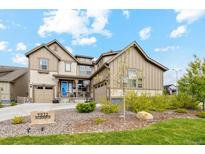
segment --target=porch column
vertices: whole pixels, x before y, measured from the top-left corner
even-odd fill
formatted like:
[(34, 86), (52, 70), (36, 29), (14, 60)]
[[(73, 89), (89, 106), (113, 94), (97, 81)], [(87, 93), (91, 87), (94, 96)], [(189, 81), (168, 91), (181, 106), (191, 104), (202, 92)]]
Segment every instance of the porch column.
[(77, 83), (78, 85), (78, 80), (75, 80), (75, 85), (76, 89), (75, 87), (76, 97), (78, 97), (78, 88)]

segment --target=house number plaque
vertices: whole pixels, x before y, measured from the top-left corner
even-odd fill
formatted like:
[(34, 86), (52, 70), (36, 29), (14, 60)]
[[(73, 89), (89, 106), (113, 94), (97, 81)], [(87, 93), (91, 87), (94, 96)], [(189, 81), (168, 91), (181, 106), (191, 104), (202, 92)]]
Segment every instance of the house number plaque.
[(55, 123), (55, 113), (50, 111), (46, 112), (48, 111), (35, 111), (31, 113), (31, 125), (36, 125), (40, 124), (38, 125), (43, 124), (48, 124)]

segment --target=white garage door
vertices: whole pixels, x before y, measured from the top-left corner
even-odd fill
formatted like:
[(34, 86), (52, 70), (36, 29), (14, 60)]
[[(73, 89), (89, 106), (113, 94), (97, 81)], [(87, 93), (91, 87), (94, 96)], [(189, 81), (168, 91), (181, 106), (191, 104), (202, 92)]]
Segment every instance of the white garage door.
[(99, 102), (103, 100), (107, 100), (107, 87), (108, 86), (104, 85), (100, 87), (97, 87), (94, 89), (95, 101), (99, 103)]
[(35, 87), (34, 90), (34, 102), (37, 103), (52, 103), (54, 93), (53, 92), (53, 87), (45, 87), (37, 86), (39, 87)]

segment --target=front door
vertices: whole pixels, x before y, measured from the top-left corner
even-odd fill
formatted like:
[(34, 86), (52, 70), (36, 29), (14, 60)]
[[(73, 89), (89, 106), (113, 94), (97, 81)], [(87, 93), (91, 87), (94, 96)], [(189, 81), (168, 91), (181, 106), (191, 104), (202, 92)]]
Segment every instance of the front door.
[(61, 81), (61, 96), (66, 97), (67, 97), (68, 91), (68, 82), (66, 81)]

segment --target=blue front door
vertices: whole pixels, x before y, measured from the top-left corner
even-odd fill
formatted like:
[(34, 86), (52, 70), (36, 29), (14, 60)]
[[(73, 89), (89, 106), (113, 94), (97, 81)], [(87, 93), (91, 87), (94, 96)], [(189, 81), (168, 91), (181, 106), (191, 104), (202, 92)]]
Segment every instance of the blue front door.
[(68, 82), (66, 81), (61, 81), (61, 95), (64, 97), (66, 97), (68, 92)]

